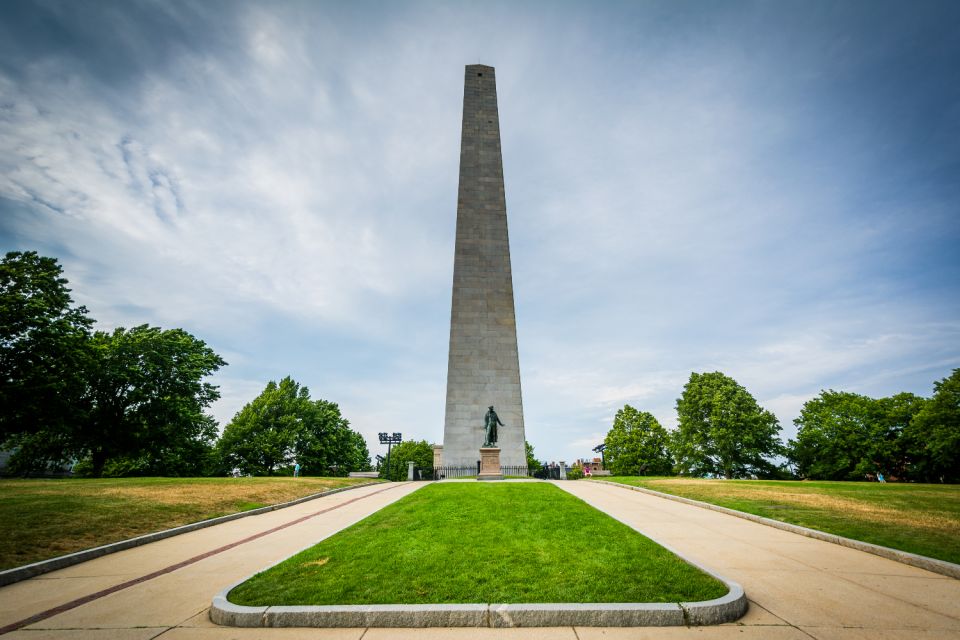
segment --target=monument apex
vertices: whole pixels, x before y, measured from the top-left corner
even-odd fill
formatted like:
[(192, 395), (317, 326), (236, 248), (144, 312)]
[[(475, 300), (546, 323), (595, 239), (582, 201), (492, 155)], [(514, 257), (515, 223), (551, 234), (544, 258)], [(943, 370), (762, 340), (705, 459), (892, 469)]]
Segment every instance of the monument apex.
[(492, 66), (466, 65), (465, 74), (449, 353), (442, 464), (449, 467), (475, 467), (486, 439), (485, 418), (489, 407), (494, 406), (503, 425), (498, 430), (497, 440), (502, 465), (510, 467), (526, 466), (525, 439), (512, 277), (503, 174), (495, 71)]

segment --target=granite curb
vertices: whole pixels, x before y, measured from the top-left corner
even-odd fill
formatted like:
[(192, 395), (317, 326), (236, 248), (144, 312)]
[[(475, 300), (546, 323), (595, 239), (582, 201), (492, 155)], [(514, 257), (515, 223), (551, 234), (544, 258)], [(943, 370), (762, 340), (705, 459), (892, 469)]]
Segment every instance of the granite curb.
[(6, 570), (0, 572), (0, 587), (110, 554), (215, 525), (288, 507), (341, 492), (384, 483), (376, 482), (368, 482), (347, 487), (343, 487), (305, 496), (291, 501), (209, 519), (104, 545)]
[(498, 628), (576, 626), (628, 627), (639, 626), (689, 626), (712, 625), (735, 621), (747, 611), (748, 603), (742, 587), (736, 583), (724, 581), (730, 590), (725, 596), (709, 601), (677, 603), (542, 603), (520, 604), (465, 604), (274, 606), (251, 607), (233, 604), (226, 597), (241, 581), (224, 589), (213, 598), (209, 616), (211, 621), (219, 625), (239, 627), (279, 627), (350, 628), (369, 627), (389, 628), (460, 627), (485, 627)]
[(849, 538), (812, 529), (692, 499), (674, 495), (642, 487), (601, 480), (588, 480), (594, 483), (620, 487), (694, 506), (716, 511), (808, 537), (855, 549), (956, 579), (960, 579), (960, 564), (953, 563)]

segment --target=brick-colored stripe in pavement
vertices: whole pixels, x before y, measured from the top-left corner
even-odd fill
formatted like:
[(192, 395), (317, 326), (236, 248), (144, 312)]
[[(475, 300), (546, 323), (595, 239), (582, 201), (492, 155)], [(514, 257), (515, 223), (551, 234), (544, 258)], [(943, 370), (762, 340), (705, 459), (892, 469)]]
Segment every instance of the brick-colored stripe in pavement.
[[(56, 637), (74, 637), (79, 629), (112, 629), (152, 626), (152, 620), (183, 620), (208, 607), (213, 594), (230, 582), (238, 580), (354, 523), (416, 489), (419, 485), (406, 483), (365, 487), (320, 498), (315, 501), (197, 531), (100, 558), (5, 587), (0, 590), (0, 632), (5, 633), (26, 626), (22, 631), (5, 636), (37, 638), (52, 634)], [(205, 592), (188, 605), (182, 593)], [(53, 632), (53, 628), (70, 629), (70, 633), (62, 636)], [(49, 628), (44, 634), (37, 636), (39, 627)], [(124, 599), (136, 602), (134, 606), (123, 605)], [(217, 564), (221, 570), (210, 571), (210, 564)], [(118, 606), (124, 615), (112, 616)], [(179, 611), (181, 605), (189, 606), (189, 610)], [(160, 622), (159, 627), (174, 626)], [(167, 582), (160, 590), (157, 583)], [(101, 633), (95, 637), (113, 636)]]
[[(348, 640), (501, 640), (678, 640), (692, 638), (722, 640), (861, 640), (960, 639), (960, 581), (858, 551), (789, 533), (731, 516), (616, 487), (568, 481), (557, 485), (722, 575), (744, 585), (752, 609), (738, 622), (715, 627), (635, 628), (432, 629), (243, 629), (218, 627), (207, 619), (211, 598), (219, 589), (335, 532), (418, 488), (411, 484), (355, 502), (148, 581), (129, 587), (3, 637), (37, 640), (80, 640), (107, 638), (126, 640), (250, 640), (262, 638)], [(96, 560), (0, 589), (0, 625), (162, 568), (310, 513), (359, 496), (349, 492), (324, 498), (324, 505), (300, 506), (217, 526)]]
[(147, 581), (195, 563), (238, 546), (295, 525), (312, 518), (322, 515), (356, 501), (393, 488), (389, 486), (371, 494), (356, 497), (344, 503), (331, 506), (276, 526), (272, 528), (249, 536), (208, 551), (142, 576), (121, 583), (32, 615), (25, 619), (0, 627), (0, 636), (31, 624), (41, 621), (116, 592)]

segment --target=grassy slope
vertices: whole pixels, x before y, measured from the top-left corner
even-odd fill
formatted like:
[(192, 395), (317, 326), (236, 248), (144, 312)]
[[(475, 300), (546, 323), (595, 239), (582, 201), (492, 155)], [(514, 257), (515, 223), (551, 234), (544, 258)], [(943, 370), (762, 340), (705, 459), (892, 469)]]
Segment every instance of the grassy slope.
[(613, 481), (645, 487), (843, 536), (960, 564), (960, 485), (948, 485), (807, 481), (706, 480), (678, 478), (613, 477)]
[(209, 518), (287, 501), (333, 488), (368, 481), (339, 478), (126, 478), (94, 480), (67, 479), (55, 480), (0, 480), (0, 537), (4, 542), (0, 547), (0, 569), (6, 569), (108, 543)]
[(573, 602), (668, 602), (705, 600), (725, 594), (726, 587), (631, 529), (551, 485), (535, 483), (452, 483), (429, 485), (342, 532), (293, 557), (237, 587), (229, 594), (232, 602), (249, 605)]

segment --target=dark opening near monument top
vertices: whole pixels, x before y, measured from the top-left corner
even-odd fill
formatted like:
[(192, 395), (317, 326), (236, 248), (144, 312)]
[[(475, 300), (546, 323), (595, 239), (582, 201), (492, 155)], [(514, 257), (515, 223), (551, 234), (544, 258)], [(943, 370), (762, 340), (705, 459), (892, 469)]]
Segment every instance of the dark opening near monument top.
[(475, 467), (487, 436), (486, 419), (488, 408), (493, 404), (503, 426), (496, 431), (496, 446), (500, 448), (500, 463), (505, 466), (526, 466), (525, 441), (514, 301), (503, 175), (495, 71), (493, 67), (482, 65), (467, 65), (465, 71), (462, 131), (446, 403), (442, 462), (444, 466)]

